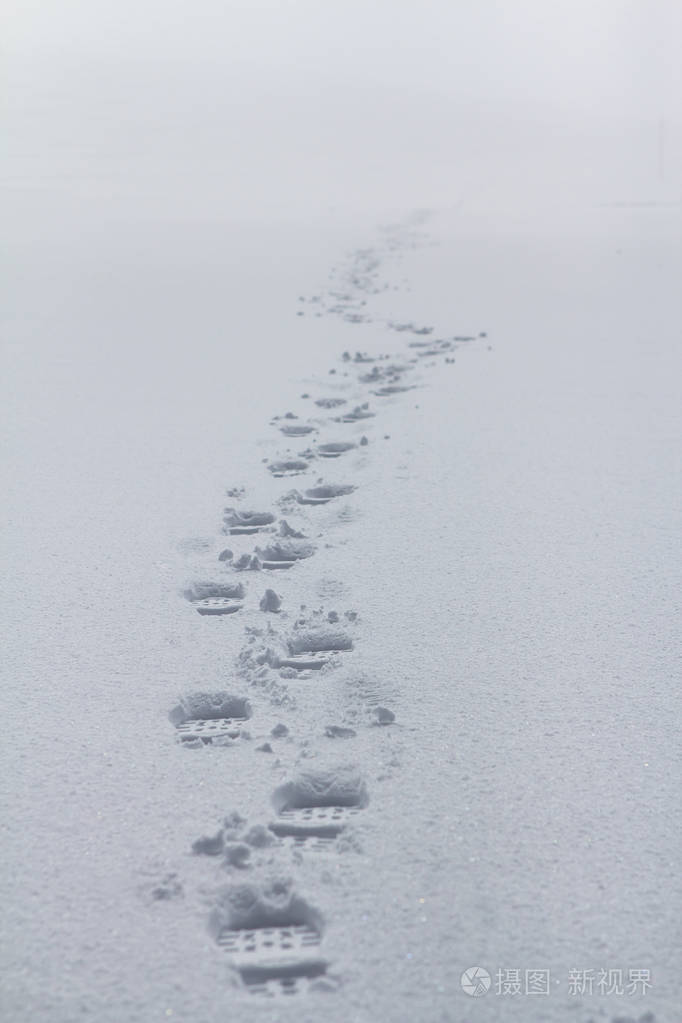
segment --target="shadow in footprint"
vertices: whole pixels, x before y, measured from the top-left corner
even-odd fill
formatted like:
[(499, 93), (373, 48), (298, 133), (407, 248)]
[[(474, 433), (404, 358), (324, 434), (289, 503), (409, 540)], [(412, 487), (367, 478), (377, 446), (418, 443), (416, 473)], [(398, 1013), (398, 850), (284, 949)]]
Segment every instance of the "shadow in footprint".
[(218, 944), (230, 957), (250, 993), (267, 997), (290, 996), (307, 990), (315, 980), (325, 974), (328, 964), (319, 953), (323, 930), (322, 916), (292, 890), (291, 882), (283, 881), (264, 886), (246, 885), (233, 886), (224, 890), (209, 919), (209, 929)]
[(251, 707), (248, 699), (221, 690), (213, 692), (197, 692), (184, 695), (177, 706), (168, 714), (169, 720), (177, 729), (179, 741), (197, 746), (201, 744), (212, 744), (214, 740), (239, 738), (242, 726), (251, 716)]
[(305, 505), (313, 505), (324, 504), (338, 497), (347, 495), (355, 491), (356, 487), (352, 485), (322, 485), (305, 490), (303, 493), (296, 492), (296, 499), (298, 503)]
[(272, 475), (279, 478), (280, 477), (291, 476), (300, 474), (308, 469), (308, 463), (301, 459), (292, 459), (288, 460), (283, 460), (272, 462), (267, 466)]
[(345, 453), (356, 448), (357, 444), (350, 442), (332, 442), (319, 445), (317, 450), (321, 457), (328, 458), (336, 458)]
[(293, 635), (286, 643), (286, 653), (281, 653), (270, 650), (268, 654), (269, 663), (275, 668), (288, 668), (297, 671), (319, 670), (327, 664), (332, 655), (353, 649), (353, 642), (350, 636), (339, 630), (319, 629), (321, 630), (307, 630)]
[(364, 780), (355, 767), (345, 765), (323, 770), (302, 772), (276, 789), (272, 797), (272, 803), (278, 817), (268, 827), (277, 836), (335, 837), (369, 804), (369, 796)]

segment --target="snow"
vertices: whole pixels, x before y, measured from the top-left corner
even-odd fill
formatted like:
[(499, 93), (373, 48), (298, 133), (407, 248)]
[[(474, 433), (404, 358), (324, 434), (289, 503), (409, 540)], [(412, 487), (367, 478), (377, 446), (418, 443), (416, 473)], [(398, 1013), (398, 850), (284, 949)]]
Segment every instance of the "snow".
[[(3, 272), (3, 721), (0, 1017), (24, 1023), (225, 1023), (679, 1023), (680, 834), (680, 465), (680, 68), (675, 5), (534, 4), (290, 3), (185, 5), (72, 0), (53, 10), (12, 0), (4, 32)], [(548, 994), (525, 994), (526, 970), (549, 982)], [(648, 990), (628, 991), (628, 971), (650, 971)], [(604, 990), (599, 974), (621, 970), (624, 990)], [(482, 998), (471, 995), (486, 970), (492, 983)]]
[[(347, 224), (306, 231), (259, 228), (261, 243), (246, 253), (242, 234), (220, 244), (241, 255), (209, 309), (198, 301), (206, 282), (189, 255), (128, 306), (124, 299), (153, 265), (116, 247), (75, 255), (35, 307), (19, 283), (9, 324), (3, 399), (9, 412), (5, 661), (4, 1018), (40, 1021), (259, 1020), (586, 1020), (654, 1012), (657, 1023), (674, 1023), (680, 1000), (675, 954), (680, 905), (679, 635), (680, 380), (677, 223), (669, 211), (581, 209), (534, 230), (499, 211), (463, 207), (359, 240), (377, 253), (376, 281), (401, 287), (368, 294), (355, 257), (330, 261), (354, 299), (367, 295), (366, 323), (349, 322), (347, 311), (297, 317), (298, 297), (326, 285), (319, 252), (343, 251)], [(308, 989), (271, 1001), (241, 988), (230, 927), (299, 926), (292, 941), (315, 941)], [(462, 971), (477, 964), (489, 969), (551, 969), (551, 995), (469, 997), (459, 984)], [(569, 970), (651, 969), (647, 995), (568, 994)], [(231, 558), (220, 563), (224, 527), (251, 522), (260, 532), (228, 536), (233, 555), (289, 550), (291, 569), (235, 572)], [(389, 373), (387, 395), (345, 351), (387, 355), (408, 370)], [(191, 600), (237, 589), (244, 607), (231, 615), (199, 615)], [(310, 467), (295, 479), (271, 477), (265, 466), (309, 448)], [(368, 403), (376, 417), (342, 423), (318, 396), (344, 399), (343, 412)], [(289, 412), (315, 427), (313, 438), (282, 435), (274, 416)], [(474, 336), (420, 357), (420, 326), (434, 327), (433, 339)], [(212, 743), (175, 729), (198, 718), (212, 718)], [(82, 290), (94, 254), (111, 275)], [(267, 511), (308, 539), (278, 537)], [(165, 239), (154, 236), (154, 270), (158, 275)], [(358, 445), (323, 460), (324, 444)], [(310, 491), (333, 497), (319, 505), (299, 502)], [(306, 844), (284, 837), (312, 828)], [(299, 811), (310, 805), (356, 809)]]

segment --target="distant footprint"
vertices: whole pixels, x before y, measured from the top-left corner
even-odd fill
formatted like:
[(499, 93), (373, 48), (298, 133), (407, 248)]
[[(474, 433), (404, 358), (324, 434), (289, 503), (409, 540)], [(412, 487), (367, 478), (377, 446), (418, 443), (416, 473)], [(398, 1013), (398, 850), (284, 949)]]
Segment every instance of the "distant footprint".
[(318, 445), (317, 449), (320, 456), (326, 458), (336, 458), (345, 453), (356, 448), (357, 444), (350, 442), (332, 442)]
[(301, 459), (291, 459), (272, 462), (267, 467), (274, 477), (281, 477), (297, 475), (307, 470), (309, 466), (307, 462)]
[(297, 437), (304, 436), (313, 432), (314, 432), (315, 428), (309, 425), (299, 424), (301, 425), (285, 425), (280, 427), (280, 431), (286, 436), (293, 437)]
[(230, 535), (248, 535), (256, 533), (264, 527), (273, 524), (276, 520), (274, 515), (269, 512), (241, 511), (227, 507), (224, 511), (224, 532)]
[(384, 380), (389, 383), (396, 382), (402, 374), (414, 368), (411, 366), (396, 364), (391, 364), (381, 368), (374, 366), (371, 372), (360, 376), (358, 380), (362, 383), (377, 383)]
[(315, 404), (323, 408), (330, 409), (335, 408), (347, 403), (347, 399), (335, 397), (330, 397), (326, 398), (316, 399)]
[(240, 610), (243, 606), (243, 600), (245, 593), (244, 585), (238, 584), (225, 584), (210, 582), (196, 582), (182, 593), (201, 615), (222, 615), (231, 614)]
[(414, 385), (406, 385), (390, 384), (379, 388), (371, 393), (381, 397), (388, 396), (408, 391), (414, 389)]
[(322, 485), (305, 490), (302, 494), (297, 492), (296, 499), (300, 504), (307, 505), (313, 505), (324, 504), (338, 497), (347, 495), (353, 492), (357, 488), (352, 485)]
[(357, 350), (354, 356), (351, 356), (350, 352), (345, 351), (342, 356), (343, 362), (348, 362), (352, 361), (356, 363), (372, 363), (376, 361), (376, 359), (368, 354)]
[(358, 406), (351, 411), (334, 418), (334, 422), (345, 423), (354, 423), (369, 418), (375, 417), (375, 413), (369, 411), (368, 403)]
[(183, 743), (190, 743), (195, 746), (212, 743), (216, 740), (227, 740), (240, 738), (241, 727), (251, 716), (251, 708), (247, 699), (236, 696), (226, 691), (189, 693), (181, 698), (181, 702), (169, 713), (169, 720), (178, 730), (178, 739)]
[(386, 325), (391, 329), (398, 332), (409, 332), (418, 335), (427, 335), (433, 332), (433, 327), (425, 327), (417, 328), (413, 322), (401, 323), (390, 322)]

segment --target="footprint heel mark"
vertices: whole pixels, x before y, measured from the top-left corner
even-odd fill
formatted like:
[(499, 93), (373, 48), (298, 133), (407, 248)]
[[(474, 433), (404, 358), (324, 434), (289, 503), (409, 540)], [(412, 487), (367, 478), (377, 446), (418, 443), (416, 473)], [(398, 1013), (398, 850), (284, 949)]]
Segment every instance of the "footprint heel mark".
[(326, 458), (338, 458), (340, 455), (356, 448), (357, 444), (350, 442), (332, 442), (318, 445), (317, 449), (320, 456)]
[(290, 459), (272, 462), (268, 466), (269, 470), (275, 478), (298, 475), (304, 472), (309, 468), (309, 463), (301, 459)]
[(323, 485), (307, 489), (302, 493), (296, 491), (296, 499), (299, 504), (308, 505), (313, 505), (324, 504), (338, 497), (347, 495), (358, 489), (352, 485), (335, 485)]
[(227, 598), (221, 597), (216, 597), (212, 598), (204, 598), (193, 601), (194, 606), (200, 615), (205, 616), (220, 616), (234, 613), (242, 609), (243, 604)]
[(233, 740), (240, 737), (243, 725), (248, 721), (252, 714), (251, 705), (247, 699), (222, 690), (214, 692), (203, 692), (189, 693), (182, 697), (180, 702), (169, 714), (169, 720), (175, 727), (178, 733), (177, 739), (183, 743), (191, 742), (194, 746), (210, 744), (217, 740)]
[(183, 596), (193, 605), (200, 615), (220, 616), (234, 613), (242, 609), (245, 592), (243, 585), (239, 584), (224, 584), (209, 582), (195, 582), (183, 592)]
[(269, 512), (241, 511), (227, 507), (224, 511), (223, 522), (224, 520), (223, 532), (229, 535), (248, 535), (259, 532), (263, 528), (270, 526), (276, 521), (275, 515)]
[(368, 806), (369, 798), (364, 780), (355, 767), (345, 765), (321, 771), (305, 771), (277, 788), (273, 794), (272, 803), (277, 813), (276, 819), (269, 824), (270, 830), (279, 837), (310, 838), (335, 838)]
[(322, 918), (308, 903), (294, 893), (289, 882), (275, 882), (266, 888), (249, 885), (234, 886), (223, 893), (220, 903), (211, 914), (209, 928), (217, 943), (230, 957), (248, 991), (253, 995), (269, 998), (289, 997), (309, 990), (315, 980), (326, 974), (328, 963), (320, 953), (322, 937)]

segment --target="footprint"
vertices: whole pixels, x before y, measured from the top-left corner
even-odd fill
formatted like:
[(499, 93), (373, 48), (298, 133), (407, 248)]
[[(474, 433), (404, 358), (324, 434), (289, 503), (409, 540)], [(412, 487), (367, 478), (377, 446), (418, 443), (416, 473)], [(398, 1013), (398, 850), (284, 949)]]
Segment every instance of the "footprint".
[(302, 493), (296, 492), (296, 499), (300, 504), (307, 505), (311, 505), (324, 504), (335, 498), (348, 495), (354, 491), (356, 487), (352, 485), (323, 485), (307, 489)]
[(357, 447), (356, 443), (348, 442), (332, 442), (319, 445), (317, 450), (321, 457), (328, 458), (337, 458), (342, 454)]
[(375, 417), (375, 413), (369, 411), (368, 403), (358, 406), (351, 411), (340, 416), (334, 418), (334, 422), (345, 423), (354, 423), (366, 419)]
[(308, 629), (296, 632), (289, 639), (287, 643), (290, 654), (295, 655), (311, 653), (347, 651), (353, 649), (353, 641), (349, 635), (340, 630), (320, 628), (321, 629)]
[(283, 669), (289, 673), (288, 677), (295, 677), (295, 673), (299, 673), (319, 670), (326, 666), (333, 655), (353, 649), (353, 642), (350, 636), (340, 630), (325, 628), (299, 630), (278, 646), (269, 646), (265, 653), (265, 661), (274, 669)]
[(366, 384), (377, 383), (382, 380), (393, 382), (397, 381), (402, 373), (404, 373), (413, 368), (412, 366), (407, 366), (392, 364), (382, 368), (374, 366), (371, 372), (360, 376), (359, 381)]
[(230, 957), (250, 993), (269, 998), (302, 993), (314, 985), (314, 980), (325, 975), (328, 964), (319, 954), (322, 937), (322, 917), (304, 900), (295, 894), (289, 881), (276, 881), (265, 887), (250, 885), (234, 886), (223, 892), (209, 919), (209, 929), (218, 944)]
[(321, 771), (305, 771), (276, 789), (272, 797), (272, 803), (278, 817), (269, 825), (270, 830), (278, 836), (336, 837), (370, 802), (365, 783), (355, 767), (345, 765)]
[(368, 354), (358, 351), (352, 357), (349, 351), (345, 351), (342, 356), (343, 362), (348, 362), (352, 361), (356, 363), (372, 363), (376, 361), (376, 359)]
[(280, 427), (280, 431), (286, 436), (293, 437), (297, 437), (304, 436), (315, 431), (313, 426), (301, 424), (302, 425), (285, 425)]
[(186, 694), (168, 716), (170, 721), (177, 729), (179, 742), (196, 744), (210, 744), (215, 740), (229, 740), (239, 738), (242, 726), (252, 715), (251, 707), (247, 699), (222, 690), (214, 692), (198, 692)]
[(320, 407), (328, 409), (335, 408), (347, 403), (347, 399), (335, 397), (331, 397), (327, 398), (321, 398), (316, 400), (314, 403)]
[(301, 459), (291, 459), (272, 462), (267, 467), (274, 477), (283, 477), (296, 475), (306, 471), (309, 467), (307, 462)]
[(414, 389), (414, 385), (407, 385), (389, 384), (378, 389), (372, 392), (378, 396), (387, 396), (408, 391)]
[(242, 584), (222, 584), (210, 582), (198, 582), (193, 584), (182, 593), (185, 597), (196, 609), (200, 615), (224, 615), (233, 613), (242, 609), (245, 590)]
[(262, 549), (257, 547), (256, 552), (262, 568), (272, 570), (289, 569), (299, 560), (303, 560), (312, 556), (316, 550), (315, 545), (306, 540), (297, 540), (292, 538), (276, 541)]
[(230, 535), (249, 535), (257, 532), (263, 528), (272, 524), (276, 521), (275, 516), (269, 512), (241, 511), (227, 507), (224, 511), (224, 523), (223, 532)]
[(397, 332), (410, 332), (416, 335), (428, 335), (432, 333), (434, 327), (425, 327), (417, 328), (413, 322), (401, 323), (389, 322), (387, 326)]

